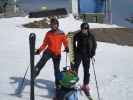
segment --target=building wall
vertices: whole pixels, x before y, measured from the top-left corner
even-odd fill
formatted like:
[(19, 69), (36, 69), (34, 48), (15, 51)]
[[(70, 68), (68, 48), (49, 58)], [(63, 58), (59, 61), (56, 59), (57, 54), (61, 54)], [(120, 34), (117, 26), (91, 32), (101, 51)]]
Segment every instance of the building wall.
[(115, 24), (126, 27), (133, 28), (133, 24), (127, 21), (126, 18), (133, 16), (133, 0), (112, 0), (111, 6), (112, 16), (112, 24)]
[(1, 17), (8, 17), (17, 16), (18, 12), (19, 14), (19, 9), (20, 8), (16, 7), (16, 0), (0, 0), (0, 8), (3, 8), (1, 9), (0, 9), (2, 14), (4, 15), (2, 16), (0, 16)]

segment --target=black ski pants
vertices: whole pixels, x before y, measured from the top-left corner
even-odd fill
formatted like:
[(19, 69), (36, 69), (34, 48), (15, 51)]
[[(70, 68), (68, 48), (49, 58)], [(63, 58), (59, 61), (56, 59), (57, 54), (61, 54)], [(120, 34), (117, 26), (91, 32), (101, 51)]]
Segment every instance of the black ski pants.
[[(54, 65), (54, 72), (55, 80), (55, 84), (58, 85), (58, 75), (60, 72), (60, 66), (59, 68), (60, 64), (61, 55), (55, 56), (53, 55), (51, 51), (47, 49), (48, 50), (45, 50), (39, 62), (36, 64), (35, 68), (35, 72), (36, 76), (35, 74), (36, 77), (40, 72), (43, 67), (43, 65), (44, 67), (46, 63), (51, 57)], [(36, 69), (38, 69), (37, 71), (36, 73)]]
[(84, 80), (83, 81), (84, 85), (89, 84), (90, 76), (89, 70), (90, 66), (90, 58), (88, 56), (77, 53), (76, 52), (75, 57), (73, 68), (77, 73), (81, 62), (82, 60), (84, 74)]

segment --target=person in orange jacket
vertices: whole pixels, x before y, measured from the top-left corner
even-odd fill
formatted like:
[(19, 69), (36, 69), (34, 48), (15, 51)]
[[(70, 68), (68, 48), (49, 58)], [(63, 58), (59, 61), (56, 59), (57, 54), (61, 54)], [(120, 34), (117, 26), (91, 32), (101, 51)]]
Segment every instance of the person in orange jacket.
[(63, 43), (65, 50), (63, 50), (67, 52), (69, 51), (68, 46), (67, 35), (66, 37), (65, 33), (58, 28), (59, 26), (59, 21), (57, 19), (53, 18), (52, 18), (50, 22), (51, 30), (47, 32), (42, 44), (35, 52), (35, 54), (41, 54), (39, 53), (43, 51), (43, 54), (41, 58), (37, 64), (36, 64), (34, 72), (34, 77), (36, 78), (39, 74), (41, 70), (46, 63), (51, 57), (54, 65), (54, 69), (55, 81), (56, 88), (58, 88), (59, 84), (58, 76), (60, 72), (60, 66), (59, 68), (60, 64), (61, 54), (61, 49), (62, 43)]

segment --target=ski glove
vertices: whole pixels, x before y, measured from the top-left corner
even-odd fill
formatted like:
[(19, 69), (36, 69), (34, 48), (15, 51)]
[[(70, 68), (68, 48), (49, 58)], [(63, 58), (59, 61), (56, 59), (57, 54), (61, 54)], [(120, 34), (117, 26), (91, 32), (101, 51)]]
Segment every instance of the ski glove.
[(94, 58), (93, 57), (95, 54), (95, 52), (93, 52), (90, 54), (90, 58)]
[(36, 49), (35, 51), (35, 55), (41, 54), (40, 53), (39, 49)]
[(64, 51), (65, 52), (69, 53), (67, 52), (69, 52), (69, 48), (67, 46)]

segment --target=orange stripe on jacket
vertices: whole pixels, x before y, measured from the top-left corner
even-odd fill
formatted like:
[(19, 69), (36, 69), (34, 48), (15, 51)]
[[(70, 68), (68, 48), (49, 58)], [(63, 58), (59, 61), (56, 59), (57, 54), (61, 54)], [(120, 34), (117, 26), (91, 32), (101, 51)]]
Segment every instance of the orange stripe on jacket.
[(67, 37), (64, 32), (63, 32), (59, 30), (59, 31), (55, 33), (51, 31), (47, 32), (42, 44), (39, 49), (40, 52), (45, 49), (46, 49), (47, 46), (47, 50), (48, 49), (55, 55), (60, 55), (61, 54), (61, 50), (62, 42), (65, 48), (69, 46), (68, 45)]

